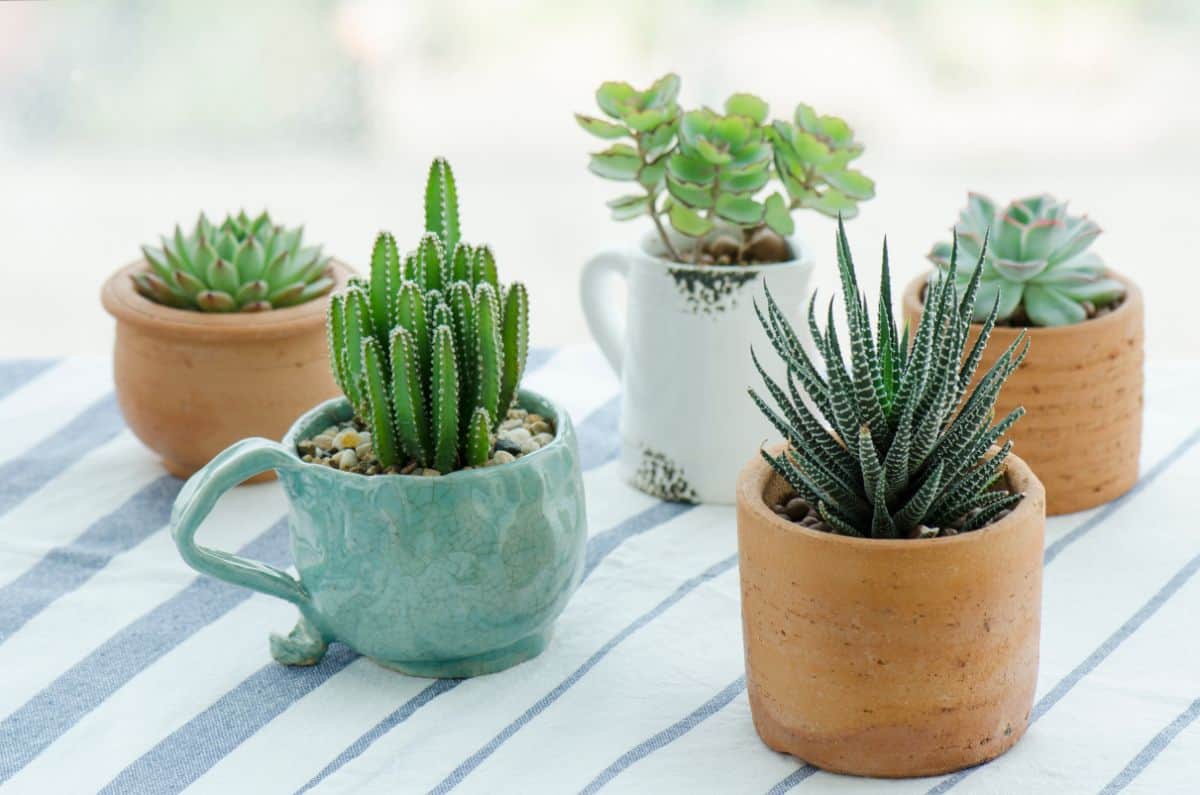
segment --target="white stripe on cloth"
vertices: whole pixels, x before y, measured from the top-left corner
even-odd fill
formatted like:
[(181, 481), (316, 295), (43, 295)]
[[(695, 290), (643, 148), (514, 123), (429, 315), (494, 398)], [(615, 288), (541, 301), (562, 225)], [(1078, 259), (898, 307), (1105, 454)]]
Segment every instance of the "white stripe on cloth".
[(4, 462), (29, 450), (31, 446), (65, 426), (111, 390), (110, 363), (104, 359), (92, 357), (66, 358), (32, 378), (0, 400), (0, 420), (17, 432), (0, 434), (0, 462)]

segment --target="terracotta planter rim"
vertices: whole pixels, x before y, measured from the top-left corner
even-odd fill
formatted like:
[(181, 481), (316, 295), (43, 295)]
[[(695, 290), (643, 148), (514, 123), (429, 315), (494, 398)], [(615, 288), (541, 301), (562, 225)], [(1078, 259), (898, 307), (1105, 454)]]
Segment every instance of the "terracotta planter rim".
[[(1123, 322), (1127, 314), (1143, 304), (1142, 291), (1136, 282), (1116, 271), (1106, 268), (1105, 275), (1122, 283), (1126, 289), (1124, 300), (1112, 311), (1104, 315), (1079, 322), (1062, 326), (996, 326), (993, 332), (1008, 331), (1015, 333), (1025, 329), (1032, 336), (1068, 335), (1084, 329), (1101, 333), (1109, 326)], [(923, 311), (924, 304), (921, 295), (921, 290), (928, 281), (929, 277), (935, 271), (931, 270), (911, 280), (905, 288), (903, 296), (904, 307), (917, 315)], [(979, 329), (983, 324), (971, 323), (972, 328)]]
[[(744, 468), (738, 482), (738, 500), (757, 518), (779, 531), (806, 536), (819, 542), (842, 547), (877, 550), (883, 553), (906, 551), (920, 552), (933, 546), (944, 547), (953, 544), (983, 543), (994, 535), (1019, 529), (1025, 522), (1036, 521), (1039, 514), (1038, 507), (1046, 501), (1044, 487), (1028, 465), (1015, 454), (1010, 453), (1005, 462), (1005, 471), (1011, 488), (1025, 495), (1007, 516), (980, 529), (952, 536), (923, 539), (881, 539), (849, 536), (816, 530), (779, 517), (767, 505), (763, 496), (769, 483), (780, 476), (758, 455), (751, 459)], [(785, 443), (779, 443), (768, 448), (772, 454), (777, 454), (785, 447)]]
[(239, 338), (265, 339), (291, 335), (299, 328), (324, 323), (328, 295), (343, 286), (354, 271), (336, 259), (330, 259), (330, 269), (335, 282), (329, 293), (297, 306), (260, 312), (211, 313), (165, 306), (152, 301), (139, 294), (133, 285), (131, 275), (149, 268), (149, 264), (142, 258), (115, 271), (104, 283), (101, 292), (101, 300), (106, 311), (116, 319), (169, 336), (199, 340)]
[(637, 248), (638, 253), (660, 266), (667, 268), (705, 273), (711, 272), (720, 273), (752, 273), (769, 272), (783, 268), (812, 268), (814, 264), (811, 252), (795, 235), (784, 237), (793, 255), (791, 259), (777, 262), (761, 263), (750, 265), (735, 265), (698, 264), (674, 262), (656, 251), (661, 247), (661, 242), (656, 233), (646, 233)]

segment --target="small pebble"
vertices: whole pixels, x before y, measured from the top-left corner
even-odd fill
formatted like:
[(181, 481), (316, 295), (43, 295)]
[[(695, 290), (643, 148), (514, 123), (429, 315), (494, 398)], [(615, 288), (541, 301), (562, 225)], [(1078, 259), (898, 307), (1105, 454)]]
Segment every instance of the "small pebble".
[(442, 473), (436, 469), (428, 468), (423, 468), (419, 474), (424, 477), (440, 477)]
[(542, 448), (553, 441), (553, 435), (549, 433), (538, 433), (533, 437), (533, 441), (537, 442)]
[(534, 452), (539, 449), (541, 445), (536, 442), (532, 439), (530, 439), (520, 445), (520, 452), (523, 454), (528, 454)]
[(330, 450), (333, 446), (333, 436), (329, 434), (320, 434), (312, 439), (312, 443), (318, 448), (322, 450)]
[(915, 529), (915, 536), (918, 538), (923, 539), (936, 537), (939, 533), (938, 528), (932, 528), (923, 524), (920, 524)]
[(520, 419), (515, 418), (503, 421), (499, 427), (499, 431), (504, 431), (522, 427), (523, 423)]
[(798, 497), (794, 497), (787, 502), (785, 506), (785, 511), (789, 517), (794, 521), (798, 521), (804, 519), (809, 513), (809, 507), (803, 499)]
[(517, 408), (509, 410), (509, 416), (514, 418), (523, 419), (530, 415), (526, 410)]
[(534, 413), (530, 413), (524, 416), (525, 425), (531, 425), (539, 422), (543, 422), (546, 420), (542, 415)]
[(503, 434), (503, 438), (520, 445), (528, 441), (533, 437), (530, 431), (522, 427), (513, 429), (508, 431)]
[(507, 438), (502, 437), (497, 439), (495, 446), (497, 452), (503, 451), (515, 456), (521, 452), (521, 445)]
[(356, 448), (363, 443), (362, 435), (354, 429), (346, 429), (336, 434), (332, 440), (332, 444), (335, 449), (342, 450), (352, 448)]
[(354, 449), (360, 460), (373, 457), (373, 445), (368, 441), (360, 444), (356, 447)]
[(550, 430), (550, 426), (544, 421), (539, 421), (537, 422), (527, 424), (527, 430), (533, 435), (548, 434)]
[(504, 450), (497, 450), (491, 461), (497, 464), (509, 463), (515, 460), (515, 456), (512, 454)]
[(400, 474), (410, 474), (416, 470), (417, 466), (416, 462), (410, 462), (400, 470)]
[(332, 458), (337, 462), (338, 468), (344, 471), (353, 469), (358, 463), (358, 458), (354, 450), (349, 448), (341, 451)]

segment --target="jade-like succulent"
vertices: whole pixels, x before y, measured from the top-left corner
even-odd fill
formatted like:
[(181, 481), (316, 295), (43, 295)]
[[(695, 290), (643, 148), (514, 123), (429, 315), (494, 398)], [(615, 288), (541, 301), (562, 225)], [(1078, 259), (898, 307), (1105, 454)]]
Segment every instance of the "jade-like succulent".
[[(975, 300), (973, 320), (982, 322), (995, 304), (998, 308), (998, 319), (1018, 325), (1057, 326), (1080, 322), (1123, 297), (1126, 288), (1120, 282), (1107, 276), (1102, 258), (1087, 249), (1102, 230), (1086, 216), (1069, 216), (1066, 205), (1045, 194), (1018, 200), (1001, 209), (990, 198), (971, 192), (956, 229), (960, 251), (973, 258), (982, 257), (983, 266), (982, 281)], [(952, 245), (938, 242), (928, 256), (945, 276), (949, 270)], [(971, 276), (961, 270), (957, 274), (960, 290)], [(984, 254), (984, 238), (991, 239)]]
[(949, 278), (931, 284), (925, 310), (910, 344), (908, 328), (898, 331), (891, 304), (889, 268), (885, 243), (876, 328), (872, 331), (867, 298), (858, 285), (843, 225), (839, 221), (837, 253), (849, 333), (847, 363), (834, 319), (832, 299), (824, 332), (816, 321), (815, 300), (809, 304), (808, 324), (825, 367), (814, 365), (783, 313), (768, 292), (765, 313), (756, 306), (764, 330), (787, 369), (786, 386), (773, 381), (755, 357), (754, 361), (778, 410), (768, 405), (752, 388), (750, 395), (788, 443), (778, 456), (762, 450), (762, 456), (835, 533), (876, 538), (909, 538), (968, 531), (983, 527), (1022, 498), (998, 486), (1011, 445), (1011, 440), (989, 457), (989, 450), (1024, 412), (1019, 407), (992, 426), (996, 398), (1005, 380), (1020, 364), (1028, 348), (1023, 331), (971, 390), (970, 384), (996, 320), (995, 308), (986, 316), (979, 338), (967, 349), (972, 312), (980, 286), (981, 269), (976, 266), (961, 292), (957, 278), (957, 252), (951, 251)]
[(329, 259), (322, 256), (320, 246), (306, 247), (302, 244), (303, 229), (276, 226), (266, 211), (251, 220), (243, 211), (234, 216), (228, 214), (220, 225), (213, 225), (202, 212), (191, 234), (185, 234), (178, 225), (171, 237), (162, 237), (162, 247), (143, 246), (143, 254), (152, 269), (132, 275), (135, 288), (148, 299), (167, 306), (211, 312), (260, 311), (297, 305), (322, 295), (332, 288), (334, 281), (329, 272)]
[[(596, 100), (608, 120), (576, 114), (579, 125), (594, 136), (614, 142), (605, 150), (591, 154), (589, 169), (602, 178), (638, 183), (640, 191), (607, 202), (616, 221), (649, 216), (670, 259), (680, 262), (699, 259), (701, 246), (696, 244), (691, 252), (682, 252), (671, 241), (664, 221), (687, 238), (702, 239), (720, 227), (733, 230), (739, 238), (732, 262), (744, 262), (750, 240), (764, 227), (783, 237), (795, 231), (791, 211), (807, 207), (831, 216), (853, 217), (858, 202), (874, 196), (874, 182), (848, 165), (863, 152), (848, 125), (837, 117), (819, 116), (806, 104), (797, 105), (793, 121), (768, 121), (769, 105), (753, 94), (737, 93), (727, 99), (721, 114), (707, 107), (683, 113), (677, 101), (681, 80), (669, 73), (641, 92), (624, 82), (606, 82), (596, 91)], [(783, 191), (775, 190), (763, 197), (773, 179), (782, 183)]]
[(354, 279), (331, 298), (328, 316), (330, 355), (335, 379), (353, 407), (370, 428), (375, 455), (383, 467), (397, 467), (409, 461), (446, 473), (462, 466), (482, 466), (489, 458), (493, 435), (512, 404), (525, 366), (528, 349), (528, 298), (525, 286), (516, 282), (502, 289), (491, 249), (460, 242), (456, 187), (449, 164), (439, 157), (431, 167), (425, 194), (425, 234), (414, 251), (400, 258), (393, 236), (385, 232), (377, 237), (372, 254), (370, 280)]

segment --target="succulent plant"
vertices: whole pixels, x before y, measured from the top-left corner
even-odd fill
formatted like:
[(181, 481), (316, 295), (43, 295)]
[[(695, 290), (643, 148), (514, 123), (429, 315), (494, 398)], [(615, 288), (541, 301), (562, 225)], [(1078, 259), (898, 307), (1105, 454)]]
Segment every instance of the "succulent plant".
[[(983, 257), (982, 281), (975, 300), (973, 319), (981, 322), (996, 304), (1000, 321), (1025, 321), (1036, 326), (1057, 326), (1080, 322), (1125, 295), (1122, 283), (1107, 276), (1102, 258), (1087, 249), (1102, 230), (1086, 216), (1069, 216), (1066, 205), (1045, 194), (1014, 201), (1001, 210), (990, 198), (971, 192), (966, 206), (961, 212), (956, 234), (961, 252), (973, 258)], [(950, 271), (951, 243), (936, 243), (929, 256), (944, 276)], [(970, 275), (959, 270), (956, 277), (961, 289)], [(991, 244), (984, 253), (983, 240), (990, 235)]]
[[(737, 93), (726, 99), (723, 115), (709, 108), (682, 112), (677, 102), (681, 80), (669, 73), (641, 92), (624, 82), (604, 82), (596, 92), (597, 103), (608, 119), (575, 114), (581, 128), (614, 144), (591, 155), (589, 170), (606, 179), (638, 183), (642, 191), (607, 202), (615, 221), (650, 216), (669, 258), (682, 263), (687, 259), (670, 238), (664, 220), (686, 238), (701, 239), (723, 226), (739, 235), (736, 261), (743, 261), (751, 239), (764, 227), (783, 237), (795, 231), (791, 211), (807, 207), (831, 216), (851, 217), (857, 213), (857, 202), (874, 196), (873, 181), (847, 165), (863, 151), (847, 124), (837, 117), (819, 116), (807, 105), (797, 105), (794, 122), (768, 121), (769, 105), (753, 94)], [(759, 197), (776, 178), (785, 189)], [(690, 253), (693, 261), (699, 259), (701, 246), (697, 244)]]
[(329, 259), (322, 256), (320, 247), (304, 247), (302, 241), (303, 227), (290, 229), (275, 225), (266, 211), (252, 219), (243, 211), (234, 216), (229, 214), (220, 225), (213, 225), (202, 212), (192, 232), (186, 235), (178, 225), (171, 237), (162, 237), (162, 247), (142, 246), (150, 270), (132, 275), (135, 288), (148, 299), (167, 306), (211, 312), (260, 311), (297, 305), (322, 295), (332, 288), (335, 282), (329, 272)]
[[(1023, 331), (971, 390), (970, 384), (996, 320), (993, 306), (976, 341), (967, 349), (972, 310), (981, 284), (981, 268), (975, 267), (961, 292), (956, 277), (932, 283), (924, 312), (909, 345), (909, 328), (898, 331), (891, 304), (889, 267), (885, 242), (876, 328), (872, 331), (867, 299), (858, 285), (843, 224), (839, 221), (837, 251), (849, 337), (849, 364), (844, 360), (831, 299), (824, 332), (818, 326), (814, 300), (809, 304), (808, 323), (827, 376), (810, 358), (768, 290), (765, 313), (756, 305), (761, 324), (787, 369), (786, 388), (770, 378), (755, 355), (754, 361), (778, 409), (772, 408), (751, 388), (751, 397), (789, 443), (781, 454), (761, 453), (771, 466), (837, 534), (881, 538), (927, 537), (941, 533), (972, 531), (987, 524), (1022, 498), (996, 486), (1011, 448), (1011, 440), (989, 457), (989, 450), (1024, 412), (1019, 407), (992, 426), (996, 398), (1003, 383), (1021, 362), (1028, 348)], [(957, 250), (951, 251), (949, 276), (957, 277)]]
[(331, 298), (328, 316), (330, 355), (335, 379), (358, 414), (371, 427), (374, 452), (383, 467), (395, 467), (411, 460), (444, 473), (462, 466), (480, 466), (488, 460), (493, 436), (514, 400), (528, 353), (528, 295), (521, 282), (501, 288), (491, 249), (460, 242), (456, 186), (449, 164), (439, 157), (431, 167), (425, 194), (425, 233), (415, 250), (401, 258), (392, 235), (383, 231), (377, 238), (372, 252), (370, 281), (355, 278)]

